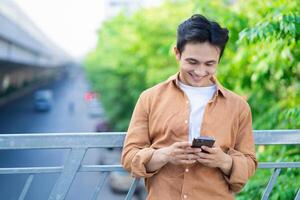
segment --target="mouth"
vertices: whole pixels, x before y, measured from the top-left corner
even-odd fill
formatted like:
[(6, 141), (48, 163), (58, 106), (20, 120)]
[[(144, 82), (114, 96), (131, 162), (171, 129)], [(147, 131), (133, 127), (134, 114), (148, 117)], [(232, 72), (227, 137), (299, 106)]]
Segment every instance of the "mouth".
[(202, 80), (205, 76), (198, 76), (190, 72), (191, 73), (188, 73), (195, 82), (198, 82)]

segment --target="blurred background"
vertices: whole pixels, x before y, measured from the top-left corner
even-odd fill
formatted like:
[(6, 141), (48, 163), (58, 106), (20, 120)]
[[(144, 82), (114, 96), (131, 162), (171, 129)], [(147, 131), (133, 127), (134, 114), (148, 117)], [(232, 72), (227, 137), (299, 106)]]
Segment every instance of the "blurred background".
[[(230, 32), (230, 39), (218, 68), (217, 77), (224, 86), (246, 98), (252, 109), (254, 129), (300, 129), (300, 2), (295, 0), (162, 0), (39, 0), (0, 0), (0, 134), (20, 133), (91, 132), (126, 131), (136, 101), (142, 91), (162, 81), (178, 71), (178, 67), (172, 49), (176, 41), (176, 31), (178, 24), (195, 13), (200, 13), (228, 28)], [(62, 163), (66, 154), (60, 151), (31, 151), (0, 151), (0, 167), (11, 166), (31, 166), (56, 165)], [(299, 187), (300, 173), (298, 169), (286, 169), (281, 172), (270, 199), (293, 199)], [(295, 161), (300, 159), (300, 149), (296, 146), (258, 146), (257, 151), (258, 161)], [(123, 199), (131, 178), (127, 173), (111, 173), (102, 191), (102, 199)], [(260, 169), (250, 181), (236, 199), (260, 199), (272, 171)], [(77, 177), (66, 199), (88, 199), (91, 192), (99, 176), (83, 174)], [(0, 175), (0, 198), (5, 200), (16, 199), (26, 179), (24, 176)], [(90, 150), (84, 162), (99, 164), (119, 164), (120, 149)], [(47, 176), (47, 182), (43, 181), (44, 175), (36, 180), (25, 199), (46, 199), (57, 176)], [(144, 199), (146, 194), (140, 185), (135, 199)]]

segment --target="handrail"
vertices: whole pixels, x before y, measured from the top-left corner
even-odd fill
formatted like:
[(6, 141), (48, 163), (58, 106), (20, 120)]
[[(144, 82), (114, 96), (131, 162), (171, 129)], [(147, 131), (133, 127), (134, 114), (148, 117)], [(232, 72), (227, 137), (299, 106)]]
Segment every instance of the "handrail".
[[(67, 158), (63, 166), (47, 167), (28, 167), (6, 168), (0, 168), (0, 174), (29, 174), (18, 200), (22, 200), (25, 198), (28, 191), (34, 178), (35, 174), (42, 173), (61, 173), (49, 196), (48, 200), (64, 200), (77, 173), (80, 172), (101, 172), (103, 176), (99, 181), (92, 197), (92, 199), (97, 199), (108, 173), (114, 171), (124, 171), (121, 165), (83, 165), (81, 164), (86, 152), (90, 148), (122, 147), (126, 133), (124, 132), (107, 132), (103, 133), (54, 133), (32, 134), (0, 134), (0, 150), (27, 149), (71, 149)], [(300, 130), (254, 130), (254, 136), (256, 145), (300, 145)], [(274, 168), (274, 172), (270, 179), (268, 184), (262, 196), (262, 200), (266, 200), (268, 199), (282, 168), (300, 168), (300, 162), (259, 162), (259, 168), (266, 169)], [(126, 200), (131, 199), (138, 183), (139, 179), (135, 178), (127, 195)], [(297, 194), (294, 200), (300, 200), (300, 188)]]

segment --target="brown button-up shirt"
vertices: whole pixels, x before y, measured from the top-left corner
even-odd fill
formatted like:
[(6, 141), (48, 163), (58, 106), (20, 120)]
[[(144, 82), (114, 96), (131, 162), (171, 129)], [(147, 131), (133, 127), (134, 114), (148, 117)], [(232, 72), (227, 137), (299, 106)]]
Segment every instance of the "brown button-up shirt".
[(146, 90), (141, 94), (134, 110), (125, 141), (121, 159), (122, 165), (136, 177), (145, 177), (145, 182), (148, 193), (147, 200), (177, 200), (181, 199), (202, 200), (215, 200), (234, 199), (234, 192), (240, 191), (247, 181), (250, 176), (254, 174), (257, 164), (255, 156), (255, 149), (254, 140), (252, 132), (252, 124), (251, 111), (247, 102), (237, 95), (221, 86), (214, 76), (213, 80), (217, 86), (217, 90), (213, 97), (208, 103), (205, 109), (200, 134), (206, 136), (211, 136), (215, 138), (218, 145), (228, 154), (234, 159), (230, 176), (225, 176), (219, 168), (206, 167), (199, 163), (188, 165), (175, 165), (168, 163), (157, 171), (153, 172), (147, 172), (145, 165), (151, 158), (155, 150), (172, 144), (181, 141), (188, 141), (189, 130), (188, 123), (190, 111), (188, 98), (179, 87), (178, 73), (166, 81)]

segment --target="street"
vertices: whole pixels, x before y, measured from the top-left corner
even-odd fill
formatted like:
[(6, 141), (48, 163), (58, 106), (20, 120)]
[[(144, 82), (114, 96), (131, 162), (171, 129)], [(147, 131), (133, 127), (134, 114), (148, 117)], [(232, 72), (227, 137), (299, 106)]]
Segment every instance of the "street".
[[(23, 97), (4, 106), (0, 107), (0, 134), (25, 133), (49, 133), (62, 132), (66, 133), (77, 132), (94, 132), (97, 122), (99, 122), (99, 118), (92, 118), (89, 113), (84, 97), (85, 93), (90, 90), (87, 82), (83, 74), (79, 74), (74, 77), (66, 80), (59, 80), (50, 85), (44, 87), (44, 88), (53, 90), (54, 106), (49, 112), (35, 112), (33, 101), (34, 103), (33, 93)], [(57, 166), (62, 165), (67, 156), (68, 150), (21, 150), (6, 151), (2, 150), (0, 153), (0, 167)], [(96, 186), (100, 173), (87, 173), (78, 173), (67, 196), (66, 200), (85, 200), (90, 199)], [(20, 194), (24, 185), (28, 174), (22, 175), (0, 175), (0, 200), (16, 200)], [(25, 199), (28, 200), (42, 200), (47, 198), (59, 174), (39, 174), (34, 177), (33, 182)], [(98, 149), (92, 149), (87, 152), (83, 164), (100, 164), (103, 152), (108, 152)], [(124, 199), (125, 195), (116, 194), (111, 191), (107, 179), (98, 199), (113, 200), (119, 200)]]

